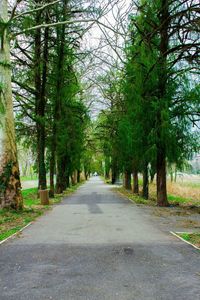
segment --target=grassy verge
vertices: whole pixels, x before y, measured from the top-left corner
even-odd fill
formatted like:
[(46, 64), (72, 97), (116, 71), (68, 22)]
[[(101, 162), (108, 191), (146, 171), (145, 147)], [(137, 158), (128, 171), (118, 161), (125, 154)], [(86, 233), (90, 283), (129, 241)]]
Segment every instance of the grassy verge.
[(26, 181), (37, 180), (38, 178), (39, 177), (35, 174), (32, 176), (22, 176), (20, 177), (21, 181)]
[[(139, 195), (136, 195), (122, 187), (118, 188), (114, 188), (114, 190), (119, 192), (130, 199), (131, 200), (138, 204), (152, 205), (156, 205), (156, 197), (154, 192), (151, 192), (151, 188), (150, 191), (150, 195), (149, 200), (146, 200)], [(168, 194), (168, 200), (171, 206), (172, 205), (176, 205), (181, 206), (186, 208), (189, 207), (198, 207), (200, 204), (200, 200), (198, 201), (194, 199), (181, 197), (181, 196), (170, 194)]]
[(200, 233), (179, 233), (178, 235), (185, 240), (200, 248)]
[(52, 205), (59, 203), (62, 200), (63, 196), (67, 196), (73, 193), (83, 183), (80, 183), (70, 188), (61, 195), (55, 195), (55, 198), (50, 199), (50, 205), (46, 206), (41, 206), (40, 201), (37, 197), (37, 188), (33, 188), (27, 189), (22, 191), (24, 202), (24, 209), (21, 211), (15, 211), (11, 209), (0, 209), (0, 241), (1, 241), (13, 234), (17, 232), (26, 225), (32, 221), (34, 221), (37, 217), (41, 216), (44, 212), (52, 207)]
[(114, 188), (114, 191), (119, 192), (121, 194), (122, 194), (128, 198), (135, 203), (140, 204), (151, 205), (155, 205), (155, 201), (152, 199), (147, 200), (138, 195), (133, 194), (131, 191), (124, 189), (126, 188), (121, 187), (119, 188)]
[(200, 200), (199, 202), (197, 201), (192, 200), (194, 199), (189, 198), (185, 198), (180, 196), (168, 194), (168, 200), (170, 204), (174, 204), (182, 206), (197, 205), (199, 205), (200, 204)]

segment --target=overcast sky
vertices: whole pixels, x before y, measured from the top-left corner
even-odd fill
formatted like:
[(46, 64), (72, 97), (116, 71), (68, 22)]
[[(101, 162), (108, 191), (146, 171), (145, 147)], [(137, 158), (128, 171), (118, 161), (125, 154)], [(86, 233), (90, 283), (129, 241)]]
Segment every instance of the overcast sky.
[[(103, 97), (101, 92), (98, 86), (98, 76), (103, 74), (114, 66), (118, 69), (123, 66), (123, 49), (127, 32), (128, 18), (129, 14), (135, 12), (132, 6), (133, 0), (120, 0), (118, 1), (114, 0), (110, 1), (110, 5), (107, 7), (106, 12), (99, 20), (106, 26), (99, 26), (95, 24), (87, 33), (84, 37), (81, 46), (81, 50), (85, 51), (91, 51), (92, 60), (86, 60), (84, 69), (87, 73), (83, 74), (89, 85), (94, 83), (90, 90), (86, 92), (88, 99), (89, 103), (93, 102), (90, 108), (92, 117), (96, 118), (98, 114), (101, 110), (107, 106), (109, 106), (109, 102)], [(95, 80), (97, 84), (95, 86)]]

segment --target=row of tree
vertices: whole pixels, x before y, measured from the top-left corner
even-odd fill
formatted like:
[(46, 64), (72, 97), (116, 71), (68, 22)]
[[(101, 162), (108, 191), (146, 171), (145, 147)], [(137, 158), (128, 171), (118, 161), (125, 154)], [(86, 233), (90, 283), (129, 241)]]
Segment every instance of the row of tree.
[[(85, 154), (85, 138), (86, 128), (90, 122), (88, 111), (83, 101), (82, 90), (78, 65), (85, 53), (81, 54), (79, 43), (83, 35), (91, 25), (80, 25), (88, 16), (92, 19), (95, 15), (94, 9), (84, 1), (80, 2), (67, 0), (57, 1), (38, 0), (32, 1), (17, 1), (11, 13), (8, 14), (8, 2), (4, 0), (0, 4), (0, 35), (1, 39), (0, 60), (0, 94), (1, 98), (0, 157), (0, 205), (4, 207), (9, 206), (17, 209), (23, 206), (18, 162), (17, 158), (16, 137), (24, 147), (32, 150), (36, 157), (36, 166), (38, 177), (38, 188), (42, 190), (47, 189), (47, 171), (50, 175), (50, 195), (54, 197), (54, 192), (61, 193), (69, 186), (70, 182), (80, 181), (80, 174), (86, 163), (87, 166), (87, 158)], [(11, 71), (10, 54), (12, 55), (13, 67), (12, 78), (13, 88), (11, 88)], [(13, 115), (13, 102), (16, 122), (16, 134)], [(56, 174), (56, 185), (54, 180)], [(14, 96), (12, 100), (12, 91)]]
[[(102, 165), (98, 162), (101, 158), (100, 148), (104, 155), (106, 175), (107, 177), (112, 169), (112, 183), (116, 182), (120, 172), (125, 173), (125, 187), (131, 188), (131, 172), (134, 178), (133, 191), (138, 194), (138, 173), (143, 173), (143, 197), (148, 198), (149, 172), (152, 177), (157, 173), (157, 197), (158, 205), (167, 206), (166, 166), (173, 164), (180, 166), (191, 153), (199, 151), (199, 140), (195, 130), (198, 126), (200, 113), (199, 58), (200, 49), (199, 36), (199, 8), (196, 0), (140, 0), (136, 1), (137, 12), (130, 13), (128, 26), (124, 26), (124, 12), (121, 21), (117, 12), (116, 28), (111, 28), (110, 22), (100, 22), (104, 10), (95, 2), (96, 9), (88, 1), (60, 0), (30, 0), (18, 0), (9, 13), (7, 0), (1, 0), (0, 5), (0, 167), (0, 205), (19, 208), (23, 205), (17, 155), (13, 109), (12, 90), (14, 95), (14, 111), (16, 119), (17, 138), (35, 154), (40, 189), (47, 189), (47, 172), (50, 172), (50, 193), (53, 197), (55, 190), (60, 193), (69, 186), (70, 178), (72, 182), (80, 179), (80, 173), (83, 168), (87, 178), (93, 168), (101, 169)], [(111, 49), (120, 61), (114, 65), (104, 58), (104, 45), (100, 43), (92, 56), (101, 58), (102, 63), (109, 63), (109, 71), (103, 76), (104, 69), (101, 63), (102, 74), (97, 79), (93, 78), (86, 85), (95, 84), (109, 102), (109, 109), (103, 109), (98, 118), (95, 130), (91, 124), (85, 104), (80, 72), (80, 63), (87, 55), (80, 47), (81, 38), (94, 23), (104, 27), (101, 31)], [(117, 53), (118, 43), (115, 37), (124, 35), (127, 27), (128, 36), (123, 53)], [(119, 1), (113, 0), (112, 3), (104, 1), (105, 8), (115, 6), (112, 12), (113, 19)], [(11, 87), (11, 70), (10, 53), (14, 62), (12, 75), (13, 89)], [(97, 147), (97, 159), (93, 157)], [(56, 186), (53, 180), (56, 173)], [(97, 145), (93, 140), (98, 138)], [(112, 35), (106, 33), (108, 29)], [(113, 55), (107, 53), (108, 57)], [(93, 68), (92, 64), (88, 67)]]
[(147, 0), (141, 0), (136, 2), (137, 8), (137, 14), (131, 15), (129, 25), (129, 37), (125, 50), (125, 63), (122, 72), (113, 70), (108, 72), (104, 79), (105, 90), (104, 95), (110, 102), (110, 108), (100, 114), (97, 127), (97, 131), (103, 142), (101, 146), (105, 157), (105, 168), (107, 178), (111, 167), (112, 173), (112, 182), (114, 183), (121, 172), (125, 173), (125, 188), (131, 189), (131, 174), (133, 174), (133, 193), (139, 193), (138, 176), (139, 172), (143, 174), (143, 197), (147, 199), (149, 195), (148, 187), (150, 174), (152, 178), (157, 173), (157, 202), (159, 206), (168, 206), (166, 181), (167, 165), (175, 164), (180, 167), (191, 154), (199, 151), (199, 136), (197, 135), (198, 123), (200, 118), (199, 56), (200, 52), (199, 33), (199, 6), (196, 1), (162, 0), (151, 1)]

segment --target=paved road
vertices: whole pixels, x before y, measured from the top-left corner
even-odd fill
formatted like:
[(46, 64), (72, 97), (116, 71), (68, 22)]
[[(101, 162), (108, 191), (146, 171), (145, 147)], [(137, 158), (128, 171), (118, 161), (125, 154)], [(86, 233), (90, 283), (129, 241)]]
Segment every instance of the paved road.
[(24, 231), (21, 237), (0, 246), (0, 299), (30, 300), (35, 299), (40, 300), (44, 299), (69, 300), (136, 300), (200, 300), (200, 265), (199, 252), (188, 245), (181, 242), (167, 232), (162, 232), (142, 209), (113, 193), (108, 185), (104, 184), (99, 178), (92, 178), (73, 195), (65, 200), (44, 216), (40, 218), (32, 225)]

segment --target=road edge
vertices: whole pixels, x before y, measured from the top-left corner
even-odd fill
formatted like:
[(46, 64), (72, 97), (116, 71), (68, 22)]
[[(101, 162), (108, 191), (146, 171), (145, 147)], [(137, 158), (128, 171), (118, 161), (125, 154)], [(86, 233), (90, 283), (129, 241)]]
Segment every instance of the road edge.
[(34, 222), (31, 222), (29, 223), (16, 232), (5, 239), (1, 241), (0, 240), (0, 245), (1, 245), (7, 241), (13, 238), (18, 234), (24, 230), (32, 224)]
[(200, 248), (196, 246), (188, 241), (187, 241), (178, 235), (179, 234), (184, 233), (186, 232), (176, 232), (176, 233), (172, 231), (170, 231), (171, 234), (179, 239), (185, 243), (186, 243), (190, 245), (195, 248), (195, 249), (200, 250)]

